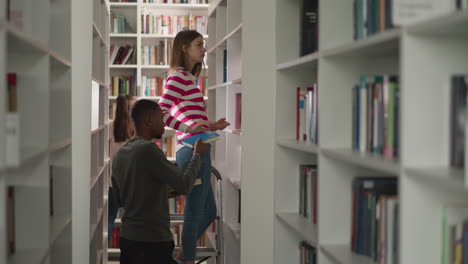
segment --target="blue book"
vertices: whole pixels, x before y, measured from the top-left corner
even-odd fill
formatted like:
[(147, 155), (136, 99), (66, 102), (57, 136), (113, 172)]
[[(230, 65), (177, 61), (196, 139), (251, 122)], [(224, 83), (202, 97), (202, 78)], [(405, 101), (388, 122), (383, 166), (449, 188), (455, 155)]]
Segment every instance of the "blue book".
[(193, 148), (198, 139), (200, 139), (201, 138), (203, 143), (210, 143), (216, 141), (220, 139), (220, 135), (216, 133), (212, 132), (213, 133), (208, 132), (204, 132), (199, 134), (180, 140), (180, 144)]

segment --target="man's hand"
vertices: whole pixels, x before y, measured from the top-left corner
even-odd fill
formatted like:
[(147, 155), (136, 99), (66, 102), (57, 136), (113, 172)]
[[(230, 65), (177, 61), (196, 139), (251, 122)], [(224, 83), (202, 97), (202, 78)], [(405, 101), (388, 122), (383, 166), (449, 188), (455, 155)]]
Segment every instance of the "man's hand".
[(199, 154), (200, 156), (205, 153), (209, 150), (209, 144), (203, 143), (201, 139), (198, 139), (196, 143), (195, 144), (194, 149), (194, 153)]
[(201, 121), (199, 122), (193, 126), (188, 128), (187, 133), (192, 134), (192, 133), (196, 133), (204, 131), (209, 131), (209, 126), (210, 128), (213, 124), (213, 122), (209, 121)]
[(225, 128), (230, 125), (230, 123), (226, 121), (226, 119), (225, 118), (221, 118), (216, 122), (212, 122), (211, 127), (210, 125), (210, 130), (213, 131), (226, 129)]

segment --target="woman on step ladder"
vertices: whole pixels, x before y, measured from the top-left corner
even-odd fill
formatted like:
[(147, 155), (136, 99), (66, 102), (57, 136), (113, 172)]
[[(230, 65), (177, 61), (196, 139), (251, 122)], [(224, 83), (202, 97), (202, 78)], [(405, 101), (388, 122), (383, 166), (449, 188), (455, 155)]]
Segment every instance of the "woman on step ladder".
[[(178, 140), (192, 136), (190, 127), (201, 121), (207, 121), (206, 106), (202, 92), (197, 86), (197, 79), (200, 75), (206, 50), (204, 46), (203, 36), (195, 30), (185, 30), (178, 33), (174, 39), (170, 67), (170, 74), (165, 83), (163, 94), (159, 103), (162, 110), (166, 126), (177, 130), (177, 136)], [(179, 263), (190, 264), (195, 263), (197, 241), (215, 218), (217, 211), (210, 179), (211, 175), (211, 163), (210, 150), (202, 156), (202, 164), (199, 174), (200, 179), (196, 180), (196, 185), (186, 197), (185, 202), (183, 231), (182, 236), (182, 248), (176, 259)], [(176, 158), (177, 166), (184, 171), (192, 156), (192, 148), (184, 146), (179, 143), (177, 147)], [(230, 124), (224, 118), (212, 123), (205, 129), (209, 131), (223, 130)]]

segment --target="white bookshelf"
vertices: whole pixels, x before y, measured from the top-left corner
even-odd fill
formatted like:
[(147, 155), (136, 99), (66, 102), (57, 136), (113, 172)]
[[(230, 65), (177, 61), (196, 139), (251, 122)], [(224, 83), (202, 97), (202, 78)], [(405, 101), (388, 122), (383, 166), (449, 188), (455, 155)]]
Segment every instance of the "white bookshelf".
[[(6, 106), (0, 108), (0, 118), (2, 125), (0, 129), (0, 196), (4, 202), (9, 187), (14, 187), (14, 223), (16, 251), (11, 257), (7, 257), (8, 248), (6, 237), (0, 238), (0, 263), (88, 263), (90, 250), (88, 236), (84, 239), (79, 235), (89, 233), (90, 185), (90, 170), (86, 170), (91, 162), (82, 158), (91, 156), (90, 142), (91, 112), (90, 102), (91, 88), (87, 91), (82, 87), (90, 87), (92, 75), (103, 84), (107, 82), (103, 74), (106, 68), (94, 69), (102, 64), (91, 63), (93, 38), (103, 36), (105, 20), (100, 20), (101, 14), (96, 14), (93, 24), (93, 9), (106, 10), (107, 3), (103, 1), (87, 2), (64, 0), (29, 0), (25, 1), (10, 1), (11, 8), (22, 12), (22, 27), (14, 22), (6, 19), (4, 11), (0, 15), (0, 74), (4, 76), (0, 86), (1, 98), (7, 98), (6, 73), (16, 73), (18, 82), (17, 89), (18, 112), (19, 144), (13, 145), (13, 150), (6, 147), (7, 140), (5, 126)], [(6, 203), (0, 203), (0, 229), (6, 231)], [(7, 10), (6, 1), (2, 0), (0, 6), (1, 10)], [(80, 14), (80, 17), (72, 16), (72, 11)]]
[[(236, 102), (236, 94), (242, 94), (242, 9), (242, 1), (238, 0), (210, 1), (208, 24), (208, 35), (210, 36), (207, 47), (209, 73), (208, 102), (208, 109), (215, 109), (215, 111), (209, 111), (209, 120), (217, 120), (224, 117), (232, 124), (223, 131), (219, 132), (221, 139), (215, 143), (215, 147), (212, 153), (213, 164), (220, 172), (223, 178), (223, 219), (226, 230), (224, 237), (224, 255), (226, 263), (240, 263), (240, 252), (241, 224), (239, 218), (240, 199), (242, 184), (241, 169), (242, 147), (242, 129), (235, 126), (237, 113)], [(226, 66), (224, 60), (224, 50), (226, 51)], [(224, 64), (227, 68), (226, 74), (224, 77)]]
[[(167, 35), (142, 33), (141, 16), (143, 14), (150, 13), (156, 15), (165, 15), (184, 16), (190, 14), (194, 16), (207, 16), (209, 4), (185, 4), (149, 3), (145, 3), (141, 0), (138, 0), (134, 3), (123, 3), (111, 2), (110, 5), (111, 10), (124, 16), (127, 21), (127, 33), (113, 33), (111, 29), (110, 38), (110, 43), (117, 45), (131, 45), (135, 46), (137, 50), (136, 57), (136, 64), (132, 65), (116, 65), (114, 64), (110, 65), (110, 77), (123, 75), (130, 76), (135, 76), (137, 91), (140, 92), (141, 80), (141, 76), (162, 76), (169, 71), (169, 62), (165, 57), (163, 65), (149, 65), (143, 63), (142, 54), (142, 47), (146, 45), (154, 45), (156, 42), (163, 41), (166, 47), (172, 44), (175, 34), (171, 34)], [(203, 34), (205, 41), (207, 41), (209, 35)], [(139, 94), (137, 98), (146, 98)], [(115, 98), (111, 95), (111, 99)]]
[[(317, 260), (319, 264), (332, 263), (352, 264), (357, 263), (374, 263), (371, 258), (355, 254), (350, 249), (352, 209), (352, 190), (353, 178), (361, 176), (392, 176), (398, 180), (399, 198), (399, 263), (441, 263), (441, 228), (442, 208), (447, 205), (465, 202), (468, 196), (466, 171), (449, 168), (450, 75), (467, 73), (468, 44), (466, 36), (468, 21), (468, 10), (458, 11), (386, 31), (361, 40), (353, 40), (353, 3), (334, 0), (319, 1), (319, 51), (299, 57), (299, 0), (290, 1), (278, 0), (272, 15), (276, 15), (275, 30), (275, 84), (270, 88), (276, 99), (264, 104), (274, 113), (274, 159), (268, 162), (274, 168), (274, 176), (271, 180), (274, 185), (274, 250), (264, 249), (265, 255), (274, 257), (274, 263), (298, 263), (300, 259), (298, 245), (301, 240), (309, 241), (317, 250)], [(372, 75), (377, 74), (394, 74), (400, 77), (400, 158), (390, 160), (379, 155), (352, 150), (352, 86), (359, 82), (360, 75)], [(319, 92), (319, 145), (295, 141), (295, 87), (306, 87), (318, 82)], [(299, 216), (299, 165), (318, 163), (318, 225), (312, 225)], [(243, 227), (256, 220), (247, 221), (256, 214), (246, 209)], [(249, 262), (256, 259), (253, 251), (247, 253), (243, 261)], [(245, 77), (243, 83), (247, 90), (256, 83)], [(251, 229), (245, 233), (246, 239), (255, 239)], [(268, 207), (260, 211), (265, 214), (272, 213)], [(249, 25), (243, 25), (243, 31), (249, 31)], [(245, 65), (254, 62), (245, 57)], [(244, 195), (251, 198), (245, 189)], [(248, 250), (251, 244), (242, 247)], [(258, 151), (250, 155), (261, 155)]]

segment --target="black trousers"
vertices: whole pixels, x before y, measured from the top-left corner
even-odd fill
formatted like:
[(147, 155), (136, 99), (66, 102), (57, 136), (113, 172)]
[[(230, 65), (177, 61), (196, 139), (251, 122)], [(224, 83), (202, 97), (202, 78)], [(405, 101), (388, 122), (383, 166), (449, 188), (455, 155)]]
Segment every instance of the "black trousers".
[(174, 248), (174, 241), (160, 242), (143, 242), (128, 240), (124, 238), (120, 237), (120, 248), (121, 252), (120, 257), (120, 264), (176, 264), (176, 263), (172, 256)]

